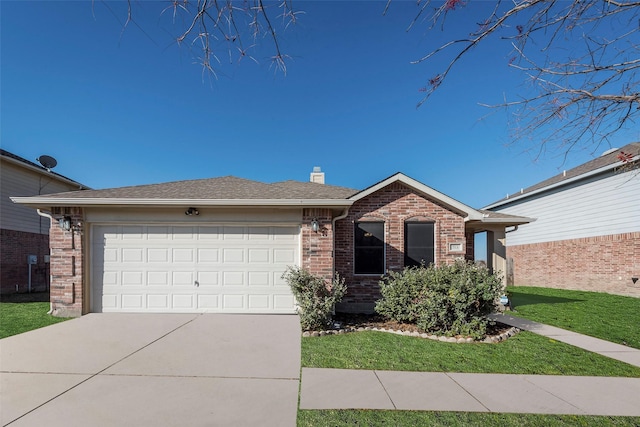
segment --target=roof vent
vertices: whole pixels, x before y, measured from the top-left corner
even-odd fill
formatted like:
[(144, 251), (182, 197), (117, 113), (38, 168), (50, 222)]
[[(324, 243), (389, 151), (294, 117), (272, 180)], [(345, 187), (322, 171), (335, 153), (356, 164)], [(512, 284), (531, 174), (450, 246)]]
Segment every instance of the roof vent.
[(312, 173), (310, 175), (310, 182), (321, 184), (325, 184), (325, 176), (324, 172), (322, 172), (320, 167), (316, 165), (313, 169)]
[(612, 148), (608, 150), (607, 150), (601, 154), (601, 157), (605, 156), (614, 152), (618, 150), (618, 148)]

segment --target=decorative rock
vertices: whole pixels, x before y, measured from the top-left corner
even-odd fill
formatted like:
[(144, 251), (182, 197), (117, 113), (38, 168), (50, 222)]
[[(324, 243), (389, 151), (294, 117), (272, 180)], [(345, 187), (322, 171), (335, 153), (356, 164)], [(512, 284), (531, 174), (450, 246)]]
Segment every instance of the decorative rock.
[(442, 342), (453, 343), (472, 343), (476, 342), (491, 343), (497, 343), (504, 341), (520, 332), (519, 328), (513, 327), (498, 335), (492, 336), (487, 336), (481, 340), (475, 340), (470, 337), (448, 337), (425, 333), (421, 333), (417, 331), (404, 331), (400, 329), (385, 328), (381, 328), (369, 326), (348, 326), (337, 329), (333, 329), (324, 331), (302, 331), (302, 337), (313, 337), (331, 335), (336, 335), (359, 331), (375, 331), (393, 333), (398, 335), (424, 338)]

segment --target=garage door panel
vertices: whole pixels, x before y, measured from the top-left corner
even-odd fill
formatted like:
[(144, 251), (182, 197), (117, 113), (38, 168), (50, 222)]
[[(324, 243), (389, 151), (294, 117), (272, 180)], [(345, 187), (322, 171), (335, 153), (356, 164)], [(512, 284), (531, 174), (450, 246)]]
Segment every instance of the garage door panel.
[(245, 259), (245, 249), (237, 248), (225, 248), (221, 251), (223, 251), (223, 261), (225, 264), (236, 263), (244, 263)]
[(169, 273), (165, 271), (160, 272), (156, 271), (148, 271), (147, 274), (147, 286), (159, 286), (166, 287), (170, 285), (169, 278)]
[(248, 286), (270, 286), (271, 284), (270, 278), (271, 274), (267, 271), (252, 271), (248, 273)]
[(92, 311), (218, 312), (293, 313), (294, 300), (289, 287), (281, 277), (288, 265), (298, 265), (299, 251), (299, 227), (263, 226), (224, 226), (220, 225), (182, 226), (94, 225), (92, 229)]
[(128, 294), (121, 294), (121, 304), (122, 308), (126, 310), (137, 309), (144, 309), (143, 303), (144, 299), (144, 295), (141, 293), (130, 293)]
[(244, 302), (246, 295), (237, 295), (239, 294), (233, 295), (226, 294), (222, 296), (223, 305), (222, 309), (231, 311), (244, 309), (246, 308)]
[(249, 263), (253, 264), (260, 263), (269, 263), (272, 258), (270, 256), (270, 252), (271, 252), (269, 248), (262, 248), (258, 249), (250, 248), (248, 251), (248, 259)]
[(217, 286), (219, 283), (219, 271), (199, 271), (197, 275), (198, 281), (200, 286)]
[(170, 308), (169, 301), (169, 296), (165, 294), (147, 294), (147, 308), (151, 310), (167, 310)]
[(222, 275), (223, 280), (222, 281), (222, 286), (245, 286), (245, 272), (241, 271), (225, 271)]
[(186, 310), (190, 311), (196, 308), (194, 304), (195, 295), (191, 294), (174, 294), (172, 300), (172, 304), (174, 309), (181, 310)]
[(198, 308), (206, 310), (216, 310), (221, 308), (219, 304), (220, 304), (220, 300), (219, 295), (198, 295)]

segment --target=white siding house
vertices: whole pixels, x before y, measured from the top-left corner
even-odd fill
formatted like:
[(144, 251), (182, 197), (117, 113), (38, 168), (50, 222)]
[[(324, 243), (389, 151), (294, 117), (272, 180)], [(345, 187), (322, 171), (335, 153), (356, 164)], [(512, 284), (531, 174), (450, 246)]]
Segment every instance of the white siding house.
[[(640, 149), (640, 143), (633, 143), (558, 175), (490, 205), (484, 209), (506, 214), (536, 217), (537, 221), (507, 233), (507, 256), (512, 264), (514, 283), (520, 285), (546, 286), (601, 291), (640, 296), (640, 282), (637, 278), (640, 274), (640, 171), (637, 167)], [(632, 154), (632, 161), (624, 163), (620, 161), (620, 152)]]
[[(48, 262), (45, 256), (49, 254), (49, 237), (50, 219), (41, 216), (33, 209), (13, 203), (9, 197), (49, 194), (84, 189), (83, 185), (5, 150), (0, 150), (0, 293), (24, 292), (29, 290), (29, 272), (31, 268), (31, 290), (41, 290), (47, 287), (48, 275)], [(27, 259), (28, 255), (36, 255), (36, 264), (30, 265)]]

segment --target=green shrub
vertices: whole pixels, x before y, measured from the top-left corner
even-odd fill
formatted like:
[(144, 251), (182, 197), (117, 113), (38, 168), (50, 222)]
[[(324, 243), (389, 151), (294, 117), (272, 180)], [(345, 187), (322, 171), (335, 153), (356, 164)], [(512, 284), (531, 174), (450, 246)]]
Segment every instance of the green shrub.
[(340, 302), (347, 289), (343, 279), (336, 276), (329, 287), (325, 279), (319, 276), (313, 275), (307, 270), (299, 267), (288, 267), (286, 272), (282, 276), (288, 283), (296, 299), (298, 306), (297, 310), (300, 316), (301, 326), (303, 330), (324, 330), (331, 326), (332, 312), (336, 303)]
[(486, 315), (492, 312), (502, 291), (502, 283), (500, 277), (489, 273), (486, 267), (458, 260), (455, 264), (414, 268), (405, 268), (402, 272), (389, 274), (380, 283), (382, 299), (377, 301), (375, 309), (379, 314), (396, 321), (416, 323), (421, 330), (450, 336), (463, 335), (479, 338), (485, 335), (488, 322)]

